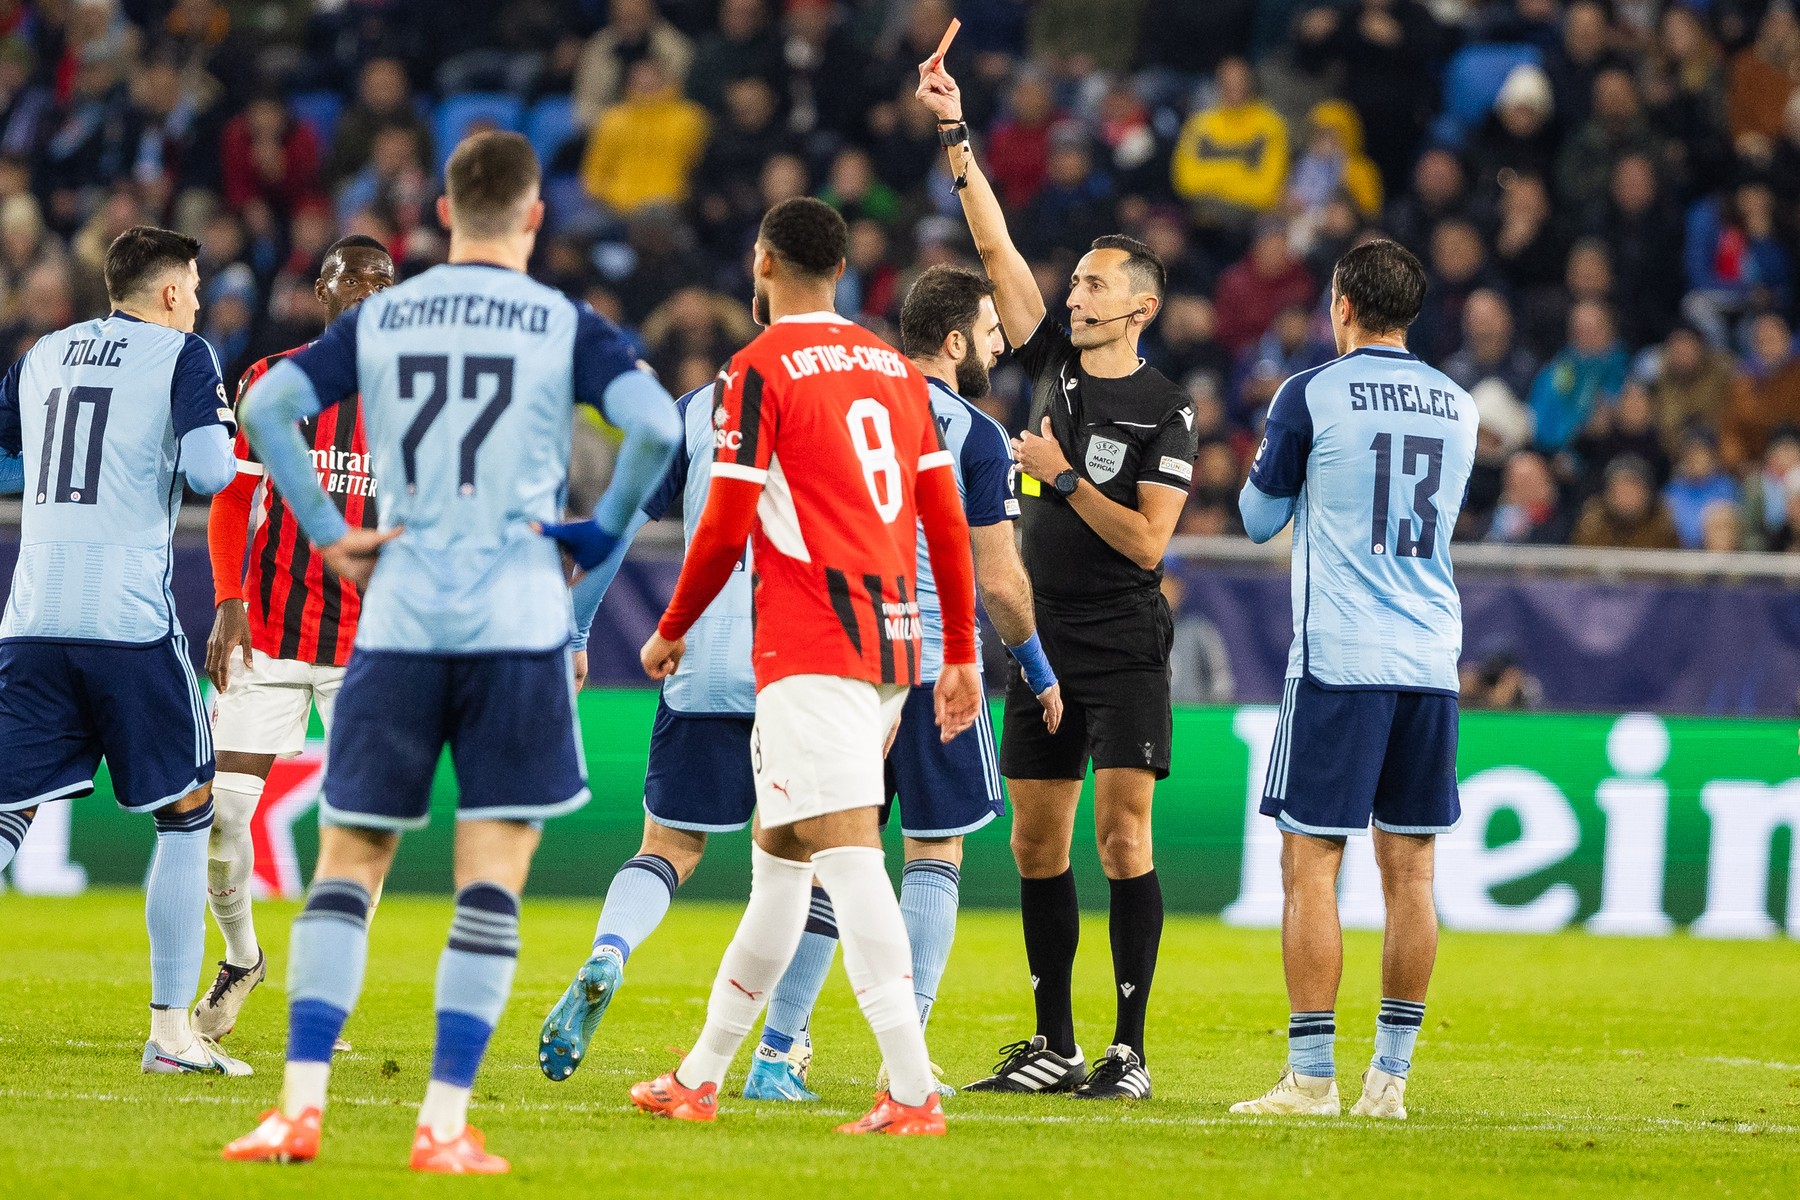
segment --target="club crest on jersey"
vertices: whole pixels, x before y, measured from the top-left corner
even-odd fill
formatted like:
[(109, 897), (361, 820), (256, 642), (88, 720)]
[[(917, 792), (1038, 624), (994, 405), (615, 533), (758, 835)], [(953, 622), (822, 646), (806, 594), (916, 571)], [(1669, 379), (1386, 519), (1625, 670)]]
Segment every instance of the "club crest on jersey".
[(1095, 436), (1090, 438), (1085, 459), (1086, 470), (1094, 482), (1103, 483), (1115, 477), (1123, 465), (1127, 448), (1125, 444), (1111, 439)]

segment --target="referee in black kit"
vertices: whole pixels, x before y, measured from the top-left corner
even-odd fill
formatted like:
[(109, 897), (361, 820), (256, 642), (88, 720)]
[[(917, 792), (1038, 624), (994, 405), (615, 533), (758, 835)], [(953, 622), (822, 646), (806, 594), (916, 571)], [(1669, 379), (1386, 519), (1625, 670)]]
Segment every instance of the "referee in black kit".
[[(1051, 321), (1029, 265), (1010, 240), (1001, 205), (974, 160), (956, 83), (934, 59), (922, 64), (919, 98), (936, 114), (967, 220), (991, 279), (1004, 331), (1033, 385), (1029, 427), (1013, 443), (1021, 468), (1021, 536), (1044, 648), (1062, 683), (1065, 716), (1056, 734), (1045, 729), (1037, 701), (1014, 667), (1007, 699), (1000, 761), (1013, 804), (1012, 846), (1020, 874), (1023, 928), (1036, 1005), (1036, 1035), (1004, 1048), (994, 1074), (969, 1086), (973, 1091), (1072, 1092), (1077, 1097), (1147, 1099), (1152, 1087), (1144, 1062), (1144, 1023), (1163, 922), (1163, 902), (1152, 856), (1151, 813), (1155, 783), (1169, 774), (1172, 730), (1169, 666), (1173, 621), (1159, 590), (1163, 557), (1187, 497), (1198, 447), (1193, 412), (1181, 390), (1137, 356), (1138, 339), (1161, 305), (1165, 268), (1147, 246), (1126, 236), (1101, 237), (1076, 266), (1068, 301), (1072, 334)], [(1119, 1011), (1112, 1043), (1090, 1071), (1074, 1037), (1070, 981), (1079, 933), (1078, 898), (1069, 856), (1078, 801), (1090, 758), (1095, 770), (1095, 821), (1099, 855), (1111, 888), (1110, 930)]]

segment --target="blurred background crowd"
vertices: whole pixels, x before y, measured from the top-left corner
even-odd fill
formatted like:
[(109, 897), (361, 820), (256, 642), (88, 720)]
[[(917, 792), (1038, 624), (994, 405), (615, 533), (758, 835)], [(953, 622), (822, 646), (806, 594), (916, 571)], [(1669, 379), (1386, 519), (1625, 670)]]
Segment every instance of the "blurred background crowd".
[[(316, 334), (324, 316), (311, 291), (322, 248), (347, 231), (381, 238), (407, 275), (442, 259), (446, 242), (433, 210), (444, 158), (467, 131), (504, 126), (530, 135), (546, 166), (550, 215), (534, 273), (627, 326), (672, 389), (698, 387), (749, 337), (747, 251), (765, 207), (810, 192), (842, 209), (853, 234), (839, 308), (886, 334), (916, 270), (971, 254), (930, 116), (912, 97), (917, 71), (954, 14), (965, 24), (947, 63), (962, 85), (976, 144), (1055, 312), (1073, 262), (1094, 236), (1119, 229), (1144, 238), (1169, 264), (1170, 292), (1142, 352), (1190, 393), (1206, 434), (1182, 533), (1236, 532), (1235, 496), (1277, 386), (1333, 354), (1324, 294), (1334, 258), (1360, 238), (1386, 233), (1420, 254), (1432, 282), (1410, 345), (1469, 389), (1481, 411), (1483, 445), (1460, 536), (1497, 542), (1655, 548), (1800, 550), (1800, 361), (1793, 324), (1800, 235), (1800, 23), (1786, 0), (60, 0), (0, 0), (0, 344), (10, 361), (43, 332), (104, 309), (99, 263), (108, 240), (134, 222), (167, 223), (203, 240), (203, 324), (229, 373)], [(1017, 371), (1001, 370), (986, 407), (1017, 429), (1024, 399)]]

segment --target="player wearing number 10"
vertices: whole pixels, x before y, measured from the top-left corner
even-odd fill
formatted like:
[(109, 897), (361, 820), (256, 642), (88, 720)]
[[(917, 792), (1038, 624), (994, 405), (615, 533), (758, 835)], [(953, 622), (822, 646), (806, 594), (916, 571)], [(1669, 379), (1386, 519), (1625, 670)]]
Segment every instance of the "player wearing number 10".
[(1332, 1047), (1342, 958), (1335, 889), (1346, 837), (1366, 834), (1371, 818), (1386, 907), (1382, 1002), (1372, 1063), (1353, 1113), (1404, 1119), (1404, 1090), (1436, 950), (1432, 881), (1434, 837), (1453, 828), (1460, 816), (1455, 768), (1461, 611), (1448, 548), (1472, 471), (1477, 429), (1476, 408), (1464, 390), (1405, 350), (1405, 332), (1420, 310), (1426, 279), (1417, 258), (1391, 241), (1375, 240), (1351, 250), (1336, 266), (1332, 283), (1332, 319), (1341, 358), (1288, 379), (1272, 402), (1264, 440), (1239, 502), (1247, 531), (1260, 543), (1294, 521), (1292, 608), (1295, 636), (1260, 812), (1275, 819), (1283, 837), (1283, 951), (1291, 1006), (1288, 1068), (1267, 1095), (1233, 1106), (1233, 1112), (1334, 1115), (1339, 1112)]
[(171, 541), (184, 481), (203, 494), (215, 493), (232, 479), (231, 420), (216, 359), (205, 341), (191, 333), (198, 306), (197, 242), (176, 232), (139, 226), (122, 233), (107, 249), (105, 276), (112, 312), (43, 337), (6, 375), (0, 390), (0, 479), (25, 492), (19, 557), (0, 633), (0, 867), (9, 860), (39, 803), (91, 793), (102, 756), (107, 761), (117, 802), (129, 811), (153, 814), (158, 848), (146, 884), (146, 916), (151, 948), (151, 1035), (140, 1062), (145, 1073), (251, 1073), (190, 1028), (187, 1011), (204, 953), (204, 905), (214, 763), (211, 738), (170, 593)]
[[(523, 274), (544, 214), (531, 144), (517, 134), (488, 133), (465, 140), (451, 157), (439, 216), (451, 230), (449, 261), (368, 300), (335, 322), (317, 342), (273, 367), (246, 397), (243, 416), (253, 447), (327, 566), (365, 589), (358, 631), (331, 730), (317, 869), (290, 943), (288, 1056), (281, 1108), (224, 1150), (228, 1160), (295, 1161), (315, 1156), (333, 1045), (359, 994), (368, 948), (367, 911), (404, 831), (426, 825), (433, 771), (448, 744), (459, 784), (455, 914), (437, 977), (437, 1036), (430, 1080), (412, 1146), (412, 1168), (433, 1173), (501, 1173), (509, 1168), (465, 1121), (472, 1084), (510, 991), (519, 945), (519, 898), (544, 819), (577, 809), (589, 799), (574, 712), (569, 595), (555, 538), (584, 569), (603, 560), (663, 473), (682, 433), (672, 401), (609, 322)], [(320, 484), (297, 423), (360, 390), (377, 497), (380, 531), (351, 529)], [(566, 500), (572, 404), (594, 405), (627, 436), (594, 520), (556, 526)]]

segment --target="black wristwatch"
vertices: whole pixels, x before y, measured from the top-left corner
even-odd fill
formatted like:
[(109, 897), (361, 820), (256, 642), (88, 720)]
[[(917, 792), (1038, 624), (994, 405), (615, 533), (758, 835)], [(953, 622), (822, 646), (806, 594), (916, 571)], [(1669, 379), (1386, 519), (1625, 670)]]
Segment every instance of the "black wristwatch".
[(965, 122), (959, 120), (953, 123), (946, 124), (941, 121), (938, 130), (938, 139), (943, 147), (950, 147), (969, 141), (969, 129)]
[(1058, 494), (1066, 498), (1072, 496), (1077, 489), (1080, 481), (1076, 472), (1072, 468), (1064, 470), (1057, 475), (1053, 482), (1053, 487)]

